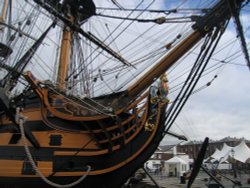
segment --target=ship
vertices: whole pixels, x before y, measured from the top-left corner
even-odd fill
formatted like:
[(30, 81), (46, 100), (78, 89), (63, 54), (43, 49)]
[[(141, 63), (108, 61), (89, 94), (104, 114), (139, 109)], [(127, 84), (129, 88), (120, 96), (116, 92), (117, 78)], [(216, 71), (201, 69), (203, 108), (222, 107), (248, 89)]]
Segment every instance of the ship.
[[(233, 18), (237, 29), (237, 35), (241, 42), (242, 54), (249, 67), (249, 51), (240, 18), (240, 11), (250, 3), (245, 0), (222, 0), (200, 1), (199, 8), (194, 7), (199, 5), (191, 1), (172, 4), (167, 1), (159, 7), (159, 1), (136, 1), (123, 3), (115, 0), (107, 1), (82, 0), (1, 0), (0, 33), (0, 65), (1, 69), (0, 92), (0, 187), (75, 187), (98, 188), (117, 188), (122, 186), (152, 155), (166, 134), (182, 139), (181, 135), (171, 132), (170, 128), (200, 79), (222, 36)], [(172, 69), (184, 61), (186, 57), (193, 63), (186, 80), (174, 100), (170, 100), (169, 74)], [(198, 47), (199, 51), (195, 54), (193, 50)]]

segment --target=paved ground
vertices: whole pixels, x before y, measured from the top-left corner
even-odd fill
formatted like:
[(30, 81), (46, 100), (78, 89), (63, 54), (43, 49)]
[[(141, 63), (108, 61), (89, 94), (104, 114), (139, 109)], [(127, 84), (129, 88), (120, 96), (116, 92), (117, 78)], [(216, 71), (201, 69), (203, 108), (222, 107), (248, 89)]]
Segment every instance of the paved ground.
[[(179, 178), (175, 177), (169, 177), (157, 175), (153, 175), (154, 179), (161, 188), (186, 188), (187, 186), (187, 181), (189, 180), (186, 180), (185, 184), (181, 183)], [(250, 176), (250, 175), (246, 174), (242, 174), (241, 176), (236, 179), (231, 176), (233, 175), (227, 174), (227, 177), (231, 178), (233, 180), (237, 180), (241, 182), (242, 186), (234, 186), (234, 184), (230, 181), (225, 178), (221, 178), (220, 183), (226, 188), (250, 188), (250, 184), (247, 183), (247, 180)], [(200, 172), (193, 184), (191, 188), (219, 188), (217, 185), (213, 185), (216, 183), (211, 181), (209, 186), (209, 177), (207, 174)], [(141, 182), (130, 186), (129, 188), (159, 188), (147, 177)]]

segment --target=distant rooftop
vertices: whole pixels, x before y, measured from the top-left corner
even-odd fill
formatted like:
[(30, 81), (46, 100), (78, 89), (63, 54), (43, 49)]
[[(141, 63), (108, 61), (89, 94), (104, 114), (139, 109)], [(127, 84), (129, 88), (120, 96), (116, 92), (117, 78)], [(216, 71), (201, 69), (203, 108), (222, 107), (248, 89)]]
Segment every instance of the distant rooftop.
[(163, 146), (160, 146), (159, 145), (158, 150), (162, 152), (166, 152), (172, 150), (174, 146), (175, 147), (177, 145), (161, 145)]
[[(208, 142), (213, 143), (221, 143), (236, 142), (240, 142), (241, 140), (245, 140), (246, 143), (250, 143), (250, 141), (245, 139), (244, 137), (240, 138), (232, 137), (228, 136), (228, 137), (223, 138), (219, 140), (212, 140), (212, 139)], [(199, 145), (203, 143), (203, 141), (193, 140), (194, 141), (189, 141), (182, 144), (183, 145), (197, 145), (195, 144)], [(172, 146), (173, 145), (167, 145), (163, 146), (160, 146), (164, 148), (165, 146), (166, 148)]]

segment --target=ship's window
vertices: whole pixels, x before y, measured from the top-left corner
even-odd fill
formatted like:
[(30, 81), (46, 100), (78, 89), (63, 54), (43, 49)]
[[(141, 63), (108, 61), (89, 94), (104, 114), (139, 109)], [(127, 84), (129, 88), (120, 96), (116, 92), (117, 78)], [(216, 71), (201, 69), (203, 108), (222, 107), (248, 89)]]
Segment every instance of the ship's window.
[(62, 100), (61, 99), (57, 99), (55, 100), (56, 106), (62, 106)]
[(91, 170), (95, 169), (94, 165), (95, 164), (91, 162), (85, 163), (87, 162), (82, 159), (85, 157), (79, 156), (74, 156), (74, 160), (72, 160), (72, 156), (56, 156), (54, 157), (53, 158), (53, 172), (82, 172), (87, 170), (87, 165), (91, 166)]
[(62, 143), (62, 136), (60, 135), (51, 135), (50, 138), (50, 144), (49, 142), (50, 146), (60, 146)]
[(21, 137), (21, 134), (13, 134), (10, 139), (9, 144), (17, 144)]
[[(23, 163), (22, 174), (25, 175), (35, 175), (36, 173), (31, 164), (29, 161), (30, 160), (25, 160)], [(37, 165), (37, 162), (34, 163)]]

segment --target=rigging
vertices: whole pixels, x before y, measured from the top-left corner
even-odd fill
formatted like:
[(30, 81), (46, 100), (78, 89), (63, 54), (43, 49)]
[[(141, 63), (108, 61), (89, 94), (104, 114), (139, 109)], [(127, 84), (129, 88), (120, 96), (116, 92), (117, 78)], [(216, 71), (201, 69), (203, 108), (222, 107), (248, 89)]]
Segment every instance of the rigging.
[(211, 36), (208, 35), (206, 40), (205, 40), (200, 52), (196, 60), (191, 71), (186, 80), (181, 90), (175, 99), (173, 103), (169, 109), (167, 110), (166, 117), (166, 122), (165, 124), (166, 128), (164, 133), (163, 136), (167, 133), (173, 124), (184, 105), (194, 89), (199, 79), (204, 71), (206, 66), (218, 43), (223, 33), (224, 29), (220, 28), (216, 28), (216, 29)]
[[(241, 42), (242, 51), (243, 51), (247, 65), (249, 68), (250, 70), (250, 59), (248, 51), (245, 37), (243, 31), (242, 25), (239, 17), (239, 12), (240, 14), (239, 9), (240, 11), (239, 7), (235, 8), (234, 9), (232, 3), (235, 3), (229, 0), (227, 0), (229, 8), (230, 8), (230, 11), (234, 19), (236, 27), (236, 29), (240, 38)], [(248, 0), (247, 4), (249, 2)]]

